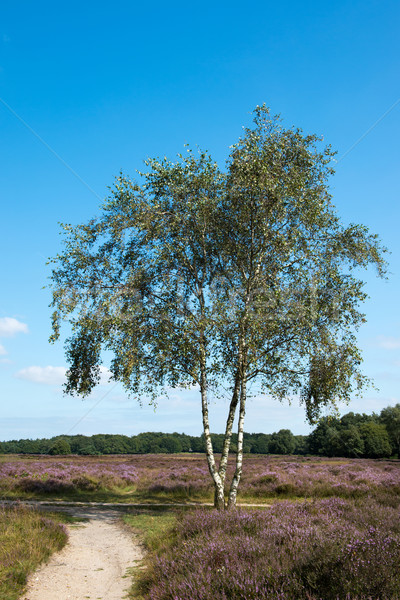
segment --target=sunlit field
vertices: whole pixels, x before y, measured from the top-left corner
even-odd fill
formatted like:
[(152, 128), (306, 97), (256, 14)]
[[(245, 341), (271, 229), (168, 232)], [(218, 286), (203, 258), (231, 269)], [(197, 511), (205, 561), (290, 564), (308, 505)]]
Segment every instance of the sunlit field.
[[(196, 508), (179, 515), (169, 512), (149, 516), (139, 512), (125, 519), (137, 531), (142, 531), (149, 551), (145, 567), (130, 596), (136, 600), (301, 600), (400, 600), (400, 461), (387, 461), (326, 459), (310, 457), (246, 457), (241, 497), (242, 502), (257, 501), (265, 504), (265, 508), (242, 508), (234, 512), (219, 512), (204, 508)], [(190, 468), (191, 462), (201, 469), (201, 457), (192, 457), (175, 469)], [(167, 487), (169, 482), (160, 479), (156, 485)], [(169, 485), (183, 485), (182, 481), (175, 479)], [(159, 472), (166, 479), (165, 465)]]
[[(154, 504), (212, 502), (213, 491), (205, 457), (199, 454), (182, 455), (125, 455), (96, 457), (2, 456), (0, 462), (0, 492), (3, 499), (91, 500), (148, 504), (147, 510), (130, 508), (125, 518), (126, 523), (142, 534), (149, 553), (132, 594), (135, 600), (354, 600), (400, 600), (400, 460), (329, 459), (313, 457), (246, 455), (239, 497), (240, 510), (220, 512), (205, 508), (191, 508), (180, 515), (172, 508), (156, 513)], [(255, 504), (263, 508), (248, 508), (245, 504)], [(49, 533), (43, 528), (43, 540)], [(233, 456), (229, 469), (234, 468)]]
[[(182, 455), (126, 455), (95, 457), (77, 456), (59, 457), (37, 456), (3, 456), (0, 465), (0, 493), (2, 498), (36, 498), (71, 499), (128, 502), (141, 501), (188, 501), (199, 502), (212, 500), (212, 485), (205, 458), (201, 454)], [(331, 497), (352, 498), (372, 497), (389, 506), (397, 506), (400, 496), (400, 461), (353, 459), (327, 459), (311, 457), (248, 455), (244, 459), (244, 466), (239, 495), (239, 502), (267, 503), (275, 499), (306, 499)], [(231, 471), (234, 466), (232, 457), (229, 467)]]
[[(332, 497), (304, 502), (281, 501), (268, 508), (220, 512), (197, 508), (187, 512), (178, 520), (161, 548), (159, 542), (147, 558), (147, 566), (132, 593), (132, 600), (384, 600), (398, 600), (400, 596), (400, 509), (386, 506), (371, 498), (345, 499)], [(139, 518), (131, 524), (136, 528), (147, 529), (148, 525)], [(152, 545), (151, 532), (146, 531), (150, 549)], [(158, 529), (152, 524), (153, 531)]]

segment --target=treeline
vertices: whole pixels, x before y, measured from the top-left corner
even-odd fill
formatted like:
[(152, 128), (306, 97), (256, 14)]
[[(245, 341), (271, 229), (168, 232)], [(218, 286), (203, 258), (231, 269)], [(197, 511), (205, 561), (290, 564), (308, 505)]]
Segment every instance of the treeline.
[(335, 456), (371, 458), (383, 458), (393, 456), (400, 457), (400, 403), (395, 406), (383, 409), (379, 415), (374, 413), (372, 415), (349, 413), (338, 419), (327, 417), (321, 419), (317, 427), (308, 437), (307, 441), (309, 453), (327, 456)]
[[(244, 452), (256, 454), (288, 454), (334, 456), (369, 458), (384, 458), (392, 456), (400, 456), (400, 403), (395, 406), (383, 409), (379, 415), (374, 413), (372, 415), (349, 413), (340, 418), (323, 417), (315, 428), (309, 436), (295, 435), (287, 428), (271, 434), (259, 433), (244, 433)], [(116, 434), (98, 434), (90, 436), (78, 435), (59, 436), (34, 440), (26, 439), (0, 442), (0, 453), (40, 454), (61, 455), (74, 454), (83, 455), (133, 454), (199, 452), (204, 452), (204, 436), (192, 436), (176, 433), (147, 432), (134, 436), (128, 436)], [(223, 443), (223, 434), (213, 434), (212, 438), (215, 452), (221, 452)], [(232, 450), (236, 451), (237, 435), (232, 436)]]
[[(5, 453), (65, 455), (69, 454), (86, 455), (130, 454), (203, 452), (205, 448), (203, 435), (198, 437), (177, 433), (146, 432), (131, 437), (117, 434), (98, 434), (90, 436), (76, 435), (57, 436), (49, 439), (44, 438), (33, 440), (25, 439), (0, 442), (0, 453)], [(304, 453), (306, 449), (305, 442), (307, 436), (295, 436), (288, 430), (282, 430), (277, 433), (269, 434), (258, 433), (254, 434), (244, 433), (244, 452), (260, 454), (275, 453), (283, 454)], [(214, 448), (216, 452), (221, 452), (223, 443), (223, 434), (212, 434)], [(232, 437), (232, 450), (236, 451), (237, 437), (235, 433)]]

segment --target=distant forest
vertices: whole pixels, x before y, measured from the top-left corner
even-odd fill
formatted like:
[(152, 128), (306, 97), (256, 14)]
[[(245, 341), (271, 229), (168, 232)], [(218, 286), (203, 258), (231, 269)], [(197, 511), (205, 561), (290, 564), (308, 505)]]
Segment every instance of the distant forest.
[[(321, 418), (315, 429), (307, 436), (295, 435), (287, 428), (271, 434), (259, 433), (244, 433), (244, 452), (255, 454), (288, 454), (334, 456), (369, 458), (400, 457), (400, 403), (395, 406), (383, 409), (379, 415), (374, 413), (372, 415), (349, 413), (339, 419), (331, 416)], [(66, 455), (70, 454), (85, 455), (133, 454), (199, 452), (204, 452), (204, 438), (177, 433), (146, 432), (133, 436), (114, 434), (98, 434), (90, 436), (78, 435), (68, 435), (58, 436), (48, 439), (24, 439), (0, 442), (0, 454), (33, 454)], [(215, 452), (220, 452), (222, 448), (223, 434), (212, 434)], [(232, 451), (236, 450), (237, 436), (232, 436)]]

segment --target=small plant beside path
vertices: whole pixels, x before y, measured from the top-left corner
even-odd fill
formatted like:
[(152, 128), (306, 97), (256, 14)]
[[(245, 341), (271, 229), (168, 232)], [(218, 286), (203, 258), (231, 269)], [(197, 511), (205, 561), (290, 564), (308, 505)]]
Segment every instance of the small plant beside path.
[(132, 528), (134, 532), (140, 536), (148, 553), (143, 560), (142, 567), (137, 573), (129, 595), (130, 600), (147, 600), (146, 592), (148, 585), (148, 574), (152, 567), (152, 562), (157, 554), (165, 552), (167, 548), (173, 545), (174, 537), (174, 528), (181, 514), (180, 512), (171, 509), (167, 511), (163, 510), (142, 510), (138, 511), (134, 514), (124, 515), (124, 522)]
[(63, 523), (70, 519), (63, 514), (42, 514), (30, 508), (22, 506), (14, 506), (12, 507), (0, 507), (0, 600), (17, 600), (23, 591), (29, 574), (33, 572), (42, 562), (47, 560), (53, 552), (60, 550), (66, 543), (68, 538), (66, 529)]

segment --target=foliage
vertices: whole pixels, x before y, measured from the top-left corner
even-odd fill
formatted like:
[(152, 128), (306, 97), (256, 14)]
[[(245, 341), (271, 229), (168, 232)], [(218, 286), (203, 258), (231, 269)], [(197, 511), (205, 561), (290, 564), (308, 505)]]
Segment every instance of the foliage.
[(21, 595), (26, 584), (28, 575), (32, 572), (55, 551), (61, 549), (67, 541), (67, 534), (65, 528), (60, 522), (60, 517), (55, 515), (45, 516), (31, 509), (21, 506), (10, 508), (0, 508), (0, 536), (1, 540), (0, 551), (0, 599), (5, 600), (17, 600)]
[[(53, 341), (58, 339), (62, 320), (70, 322), (73, 331), (65, 346), (69, 365), (66, 392), (87, 395), (98, 382), (103, 349), (113, 353), (110, 369), (114, 380), (122, 382), (130, 394), (155, 398), (161, 388), (199, 384), (208, 468), (215, 484), (215, 506), (224, 507), (226, 469), (235, 413), (239, 410), (236, 467), (229, 491), (229, 505), (234, 506), (242, 469), (243, 433), (248, 381), (258, 379), (263, 391), (278, 399), (299, 393), (310, 421), (314, 422), (322, 406), (348, 399), (354, 388), (359, 391), (366, 381), (359, 368), (361, 360), (354, 332), (365, 319), (358, 306), (365, 298), (362, 281), (354, 274), (372, 263), (382, 276), (386, 268), (379, 240), (361, 225), (343, 226), (335, 212), (327, 186), (333, 153), (329, 147), (320, 149), (320, 139), (294, 128), (284, 129), (278, 117), (272, 117), (265, 106), (255, 108), (253, 128), (248, 128), (232, 148), (225, 172), (205, 153), (189, 153), (175, 162), (150, 158), (141, 185), (123, 176), (118, 177), (100, 218), (76, 227), (65, 225), (65, 250), (53, 260)], [(231, 396), (220, 463), (216, 464), (208, 416), (208, 395), (211, 388), (218, 390), (222, 382), (230, 386)]]
[[(390, 425), (392, 421), (386, 416), (386, 421), (376, 414), (369, 415), (350, 412), (341, 418), (325, 417), (320, 420), (318, 425), (308, 438), (308, 446), (311, 453), (327, 456), (334, 456), (379, 458), (391, 456), (396, 450), (396, 439), (389, 435), (386, 423)], [(381, 415), (389, 415), (391, 406), (382, 411)], [(391, 439), (394, 446), (390, 444)]]
[[(132, 454), (198, 452), (204, 452), (205, 444), (204, 436), (191, 436), (177, 433), (145, 432), (134, 436), (127, 436), (119, 434), (96, 434), (92, 436), (74, 435), (63, 436), (62, 439), (67, 443), (70, 450), (67, 454), (90, 455)], [(60, 441), (59, 436), (48, 439), (29, 440), (25, 439), (0, 442), (0, 454), (55, 454), (53, 447), (57, 448)], [(256, 454), (267, 454), (269, 450), (269, 443), (271, 439), (271, 434), (257, 433), (252, 434), (244, 432), (244, 452)], [(305, 441), (305, 436), (293, 436), (296, 444), (296, 453), (301, 454), (307, 453)], [(224, 434), (211, 434), (215, 452), (222, 452)], [(237, 447), (237, 434), (232, 434), (232, 448)], [(282, 453), (276, 448), (274, 453)]]
[(294, 452), (296, 445), (295, 437), (290, 430), (286, 429), (282, 429), (276, 433), (272, 433), (269, 444), (269, 452), (273, 454), (291, 454)]
[(51, 447), (50, 446), (49, 453), (51, 455), (67, 455), (71, 453), (71, 448), (69, 442), (64, 439), (57, 439)]
[(400, 404), (397, 404), (393, 407), (389, 406), (382, 410), (380, 414), (380, 422), (385, 426), (390, 438), (390, 440), (393, 452), (397, 454), (400, 458)]
[(362, 439), (364, 443), (364, 455), (369, 458), (381, 458), (390, 456), (392, 451), (390, 446), (389, 437), (385, 427), (380, 424), (370, 422), (361, 424), (359, 428)]
[[(348, 427), (340, 430), (340, 434), (332, 438), (331, 443), (335, 455), (339, 456), (358, 457), (365, 456), (365, 441), (368, 437), (367, 432), (362, 433), (360, 429), (353, 424)], [(390, 454), (390, 447), (387, 455), (388, 457)]]
[[(133, 436), (128, 436), (117, 434), (97, 434), (90, 436), (77, 435), (59, 436), (50, 439), (30, 440), (14, 440), (6, 442), (0, 442), (0, 453), (43, 454), (67, 454), (90, 455), (128, 454), (145, 453), (167, 453), (188, 452), (192, 450), (192, 440), (198, 441), (200, 451), (204, 451), (204, 445), (201, 439), (178, 433), (167, 434), (159, 432), (148, 432)], [(58, 449), (65, 450), (65, 452), (59, 452)]]

